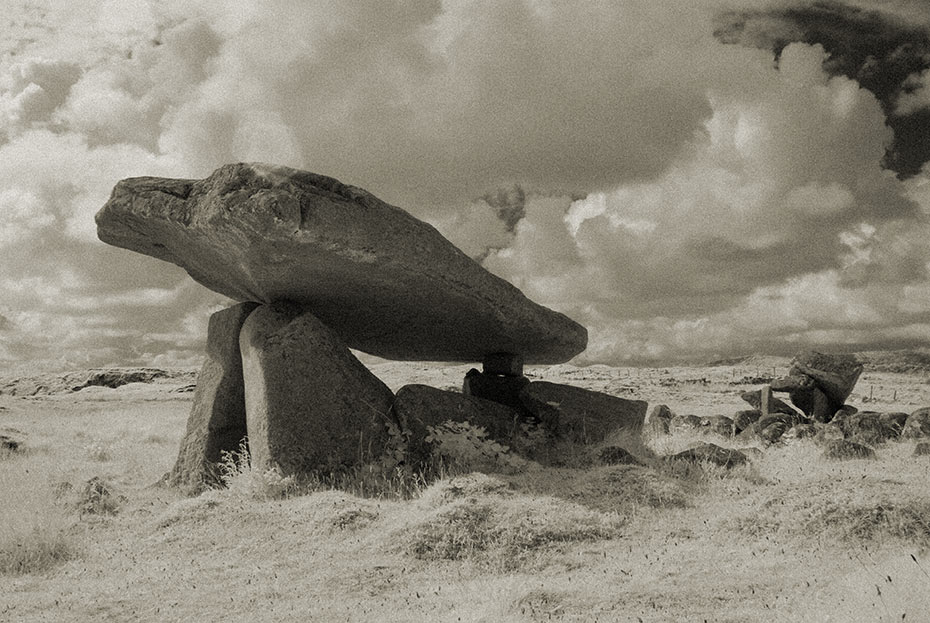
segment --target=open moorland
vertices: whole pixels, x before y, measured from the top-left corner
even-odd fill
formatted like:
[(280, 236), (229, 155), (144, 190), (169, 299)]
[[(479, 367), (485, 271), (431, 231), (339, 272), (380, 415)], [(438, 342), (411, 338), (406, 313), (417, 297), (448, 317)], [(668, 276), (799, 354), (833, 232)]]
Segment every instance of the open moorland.
[[(785, 439), (773, 445), (751, 442), (750, 463), (728, 469), (708, 464), (653, 460), (642, 466), (590, 464), (555, 468), (511, 459), (507, 453), (472, 463), (466, 457), (430, 474), (345, 478), (339, 486), (296, 486), (272, 473), (255, 473), (241, 457), (229, 457), (226, 488), (191, 497), (158, 484), (175, 460), (193, 395), (194, 371), (86, 372), (0, 380), (0, 431), (19, 446), (0, 451), (0, 621), (632, 621), (804, 622), (930, 621), (930, 456), (914, 456), (918, 438), (877, 444), (875, 459), (830, 460), (813, 439)], [(755, 357), (695, 367), (635, 368), (554, 366), (528, 368), (526, 375), (669, 406), (676, 414), (729, 415), (746, 407), (739, 394), (787, 371), (787, 358)], [(909, 413), (930, 404), (930, 356), (911, 352), (860, 354), (867, 366), (848, 402), (863, 410)], [(371, 369), (394, 390), (407, 383), (459, 388), (468, 366), (378, 362)], [(711, 433), (674, 432), (647, 440), (660, 457), (704, 441), (744, 449), (748, 442)]]

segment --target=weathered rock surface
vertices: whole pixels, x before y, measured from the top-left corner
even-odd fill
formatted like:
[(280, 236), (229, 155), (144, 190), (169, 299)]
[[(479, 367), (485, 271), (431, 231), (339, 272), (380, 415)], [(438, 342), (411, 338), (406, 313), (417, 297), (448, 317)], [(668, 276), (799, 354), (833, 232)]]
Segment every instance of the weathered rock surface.
[(914, 411), (907, 419), (900, 435), (905, 438), (911, 438), (930, 437), (930, 407), (926, 407)]
[(238, 452), (240, 443), (247, 434), (244, 391), (239, 336), (242, 326), (249, 314), (258, 306), (254, 303), (242, 303), (212, 314), (209, 320), (205, 361), (200, 371), (186, 430), (176, 462), (168, 477), (168, 483), (195, 492), (206, 486), (219, 484), (221, 475), (219, 468), (223, 452)]
[(930, 442), (920, 442), (915, 445), (914, 456), (926, 456), (930, 455)]
[(294, 306), (276, 304), (258, 307), (244, 322), (240, 335), (248, 435), (253, 467), (263, 469), (275, 466), (287, 474), (331, 473), (382, 456), (387, 436), (387, 427), (394, 396), (386, 386), (356, 359), (337, 335), (313, 315)]
[(826, 396), (832, 408), (831, 414), (841, 408), (851, 393), (863, 369), (863, 364), (853, 355), (842, 355), (825, 354), (814, 351), (805, 351), (795, 356), (788, 375), (805, 375), (813, 379), (818, 387)]
[(703, 443), (699, 445), (679, 453), (665, 457), (665, 460), (669, 460), (695, 462), (705, 462), (728, 468), (744, 464), (748, 462), (748, 457), (741, 451), (732, 449), (728, 449), (709, 443)]
[(579, 444), (592, 445), (607, 441), (624, 448), (636, 455), (649, 454), (642, 442), (642, 430), (648, 405), (645, 401), (625, 399), (599, 392), (562, 384), (534, 380), (521, 391), (521, 399), (528, 410), (545, 422), (553, 419), (551, 415), (542, 415), (553, 410), (557, 413), (557, 425), (555, 432), (559, 437)]
[(406, 463), (417, 467), (430, 461), (433, 449), (426, 439), (429, 427), (439, 425), (446, 421), (465, 422), (484, 428), (492, 440), (511, 445), (519, 424), (519, 413), (499, 403), (419, 384), (405, 385), (397, 391), (392, 408), (392, 414), (406, 437)]
[(239, 301), (293, 302), (310, 311), (351, 347), (386, 358), (402, 360), (481, 361), (486, 355), (503, 352), (521, 354), (526, 363), (559, 363), (585, 350), (587, 330), (567, 317), (530, 301), (515, 287), (485, 270), (444, 238), (436, 229), (361, 189), (310, 172), (261, 164), (232, 164), (221, 167), (205, 180), (183, 180), (146, 177), (125, 179), (116, 185), (108, 202), (95, 216), (101, 241), (178, 264), (204, 286)]

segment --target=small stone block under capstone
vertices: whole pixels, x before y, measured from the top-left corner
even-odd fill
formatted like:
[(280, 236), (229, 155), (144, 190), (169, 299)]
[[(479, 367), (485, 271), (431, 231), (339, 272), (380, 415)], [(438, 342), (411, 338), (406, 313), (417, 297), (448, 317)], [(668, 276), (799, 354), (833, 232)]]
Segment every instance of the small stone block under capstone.
[(482, 369), (485, 374), (492, 374), (518, 377), (523, 375), (524, 361), (522, 355), (509, 353), (495, 353), (484, 356), (482, 364)]

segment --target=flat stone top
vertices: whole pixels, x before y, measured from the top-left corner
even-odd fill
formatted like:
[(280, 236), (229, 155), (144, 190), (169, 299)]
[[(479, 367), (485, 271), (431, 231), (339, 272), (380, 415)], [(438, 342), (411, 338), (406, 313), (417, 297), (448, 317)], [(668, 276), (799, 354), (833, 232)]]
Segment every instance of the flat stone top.
[(391, 360), (480, 361), (489, 354), (500, 352), (521, 354), (528, 365), (565, 362), (586, 348), (587, 330), (566, 316), (530, 301), (516, 287), (486, 271), (428, 224), (362, 190), (321, 175), (280, 166), (241, 163), (223, 166), (203, 181), (144, 177), (125, 179), (116, 185), (109, 201), (95, 216), (101, 241), (178, 264), (198, 283), (236, 300), (266, 303), (289, 301), (301, 305), (326, 323), (351, 347)]

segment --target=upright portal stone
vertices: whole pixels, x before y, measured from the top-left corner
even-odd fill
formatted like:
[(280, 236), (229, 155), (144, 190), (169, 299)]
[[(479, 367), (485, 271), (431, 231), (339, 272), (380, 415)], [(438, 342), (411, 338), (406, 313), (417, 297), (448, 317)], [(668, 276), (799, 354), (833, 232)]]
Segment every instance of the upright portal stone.
[(360, 189), (320, 175), (284, 167), (256, 164), (233, 164), (222, 167), (205, 180), (176, 180), (146, 177), (121, 180), (96, 218), (100, 240), (177, 264), (201, 284), (237, 300), (270, 303), (286, 299), (313, 313), (351, 347), (394, 360), (480, 361), (492, 353), (520, 353), (527, 364), (564, 362), (586, 348), (587, 330), (565, 316), (528, 300), (517, 288), (486, 271), (426, 223)]
[(257, 308), (245, 322), (240, 335), (245, 391), (246, 414), (252, 465), (260, 469), (276, 466), (287, 474), (333, 473), (381, 455), (387, 436), (387, 424), (393, 396), (390, 390), (355, 358), (335, 333), (311, 314), (286, 303)]
[(241, 327), (250, 313), (258, 306), (254, 303), (241, 303), (215, 313), (209, 319), (206, 351), (207, 356), (198, 376), (196, 390), (185, 436), (182, 442), (178, 458), (168, 478), (168, 483), (195, 492), (220, 482), (219, 465), (224, 451), (237, 451), (242, 440), (247, 435), (245, 405), (239, 338)]

